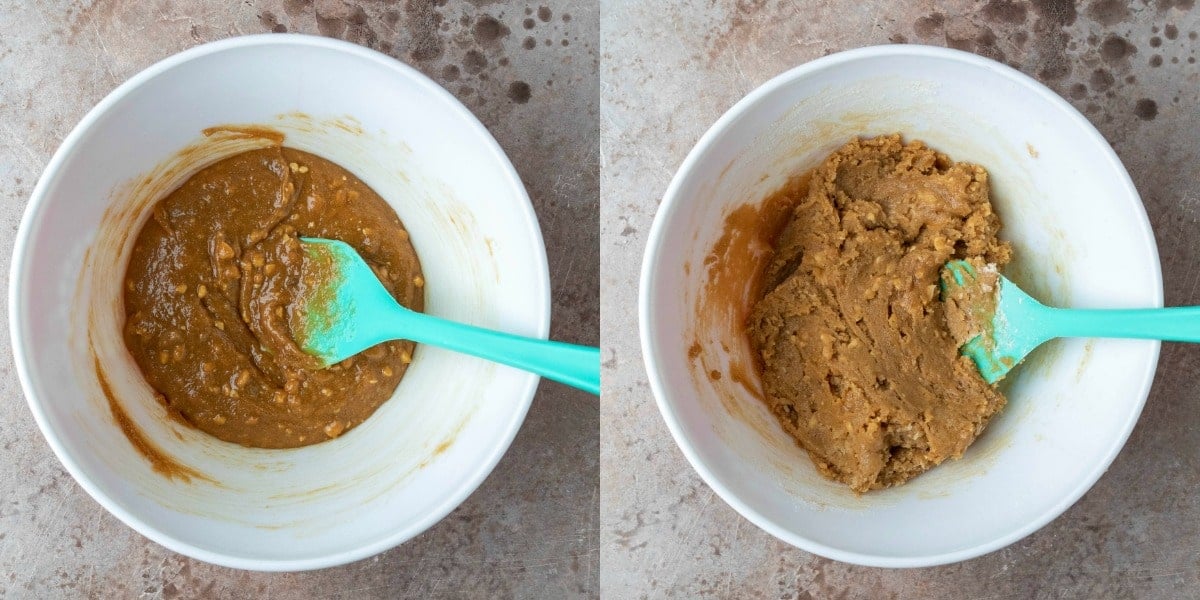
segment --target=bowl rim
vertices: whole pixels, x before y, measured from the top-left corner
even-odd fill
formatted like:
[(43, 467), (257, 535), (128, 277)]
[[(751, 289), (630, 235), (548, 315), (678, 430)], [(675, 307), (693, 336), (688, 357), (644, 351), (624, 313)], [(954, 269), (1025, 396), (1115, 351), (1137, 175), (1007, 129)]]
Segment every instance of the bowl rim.
[(1123, 447), (1138, 420), (1149, 394), (1158, 363), (1161, 342), (1154, 340), (1146, 370), (1141, 375), (1141, 393), (1131, 417), (1106, 453), (1085, 476), (1082, 483), (1036, 518), (1006, 534), (968, 548), (936, 554), (904, 556), (870, 554), (836, 548), (795, 533), (750, 507), (703, 463), (684, 430), (660, 373), (657, 324), (651, 320), (651, 300), (657, 286), (654, 273), (663, 244), (663, 233), (676, 212), (687, 205), (679, 192), (700, 160), (721, 135), (740, 118), (777, 90), (798, 79), (851, 62), (896, 56), (940, 59), (960, 62), (989, 71), (1034, 92), (1067, 116), (1091, 144), (1098, 146), (1123, 185), (1122, 191), (1140, 217), (1135, 223), (1153, 260), (1154, 306), (1161, 307), (1163, 303), (1161, 264), (1153, 232), (1143, 203), (1127, 171), (1111, 146), (1093, 124), (1064, 99), (1043, 84), (1013, 68), (993, 60), (967, 52), (934, 46), (893, 44), (859, 48), (831, 54), (791, 68), (754, 89), (730, 108), (705, 132), (680, 165), (666, 190), (649, 232), (640, 274), (638, 309), (640, 344), (650, 387), (660, 412), (676, 443), (688, 461), (705, 482), (729, 505), (754, 524), (782, 541), (806, 551), (839, 561), (873, 567), (907, 568), (942, 565), (970, 559), (1005, 547), (1033, 533), (1063, 513), (1083, 496), (1106, 471)]
[(345, 41), (303, 34), (258, 34), (224, 39), (195, 46), (156, 62), (122, 83), (88, 111), (62, 142), (43, 171), (24, 210), (14, 244), (9, 275), (8, 314), (15, 367), (26, 400), (41, 433), (66, 470), (87, 493), (112, 514), (139, 533), (170, 550), (219, 566), (258, 571), (300, 571), (336, 566), (373, 556), (406, 542), (439, 522), (477, 489), (507, 451), (525, 419), (541, 378), (530, 373), (514, 395), (515, 410), (510, 421), (504, 425), (501, 439), (470, 474), (446, 499), (423, 517), (371, 543), (322, 556), (299, 559), (264, 559), (212, 551), (192, 545), (153, 527), (99, 489), (65, 449), (48, 422), (35, 383), (33, 357), (26, 354), (28, 304), (18, 284), (29, 270), (28, 250), (33, 222), (41, 220), (49, 182), (58, 177), (64, 162), (75, 152), (77, 144), (96, 122), (138, 88), (157, 77), (188, 62), (219, 53), (265, 46), (292, 46), (314, 48), (343, 53), (384, 68), (422, 88), (483, 139), (496, 164), (501, 167), (525, 224), (525, 235), (533, 244), (535, 278), (541, 290), (535, 290), (530, 312), (537, 315), (536, 336), (545, 340), (550, 331), (551, 289), (544, 240), (533, 205), (517, 171), (494, 137), (472, 112), (439, 84), (409, 65), (377, 51)]

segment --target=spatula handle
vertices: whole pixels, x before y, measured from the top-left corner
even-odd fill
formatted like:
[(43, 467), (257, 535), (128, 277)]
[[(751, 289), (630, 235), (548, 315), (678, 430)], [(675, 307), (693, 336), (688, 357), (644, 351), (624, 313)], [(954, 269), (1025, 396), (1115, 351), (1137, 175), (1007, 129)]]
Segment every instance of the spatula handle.
[(1048, 308), (1046, 324), (1052, 337), (1087, 337), (1153, 339), (1184, 342), (1200, 342), (1200, 307), (1176, 307), (1153, 309), (1068, 309)]
[(545, 377), (597, 395), (600, 393), (600, 356), (598, 348), (520, 336), (445, 320), (421, 313), (400, 309), (393, 324), (401, 326), (402, 335), (395, 336), (468, 354), (538, 374)]

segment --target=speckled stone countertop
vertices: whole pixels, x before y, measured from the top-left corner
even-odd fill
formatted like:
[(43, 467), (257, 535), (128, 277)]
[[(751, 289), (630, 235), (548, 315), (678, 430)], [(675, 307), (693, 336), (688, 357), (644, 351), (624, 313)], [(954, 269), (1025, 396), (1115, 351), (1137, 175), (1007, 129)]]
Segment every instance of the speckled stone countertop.
[[(598, 8), (593, 1), (491, 2), (484, 0), (411, 0), (396, 3), (295, 0), (198, 1), (70, 0), (35, 2), (1, 0), (0, 9), (0, 245), (9, 249), (30, 192), (53, 151), (85, 112), (122, 81), (161, 58), (202, 42), (244, 34), (290, 31), (338, 37), (383, 51), (413, 65), (439, 82), (474, 111), (506, 150), (527, 186), (538, 213), (547, 246), (553, 291), (553, 337), (572, 342), (598, 345)], [(432, 529), (394, 550), (344, 567), (294, 574), (253, 573), (217, 567), (174, 554), (136, 534), (93, 501), (62, 468), (36, 428), (13, 371), (10, 344), (6, 340), (0, 351), (0, 598), (203, 598), (595, 597), (598, 588), (599, 406), (593, 396), (543, 382), (520, 434), (495, 471), (465, 503)], [(10, 252), (2, 253), (0, 270), (7, 275)]]
[(832, 52), (868, 45), (903, 42), (951, 46), (999, 59), (1048, 84), (1081, 110), (1109, 140), (1126, 165), (1145, 202), (1161, 253), (1167, 305), (1200, 304), (1200, 192), (1194, 176), (1200, 166), (1200, 65), (1195, 64), (1200, 15), (1192, 0), (1068, 0), (919, 2), (810, 0), (805, 2), (773, 1), (606, 0), (602, 11), (601, 120), (601, 267), (605, 394), (601, 408), (601, 592), (611, 598), (1175, 598), (1200, 596), (1200, 391), (1200, 346), (1165, 345), (1153, 390), (1137, 428), (1110, 470), (1080, 502), (1039, 532), (1003, 550), (956, 565), (918, 570), (889, 570), (859, 567), (822, 559), (779, 542), (735, 513), (700, 480), (674, 443), (655, 406), (643, 370), (636, 330), (637, 276), (649, 226), (668, 181), (690, 148), (719, 115), (754, 87), (790, 67)]

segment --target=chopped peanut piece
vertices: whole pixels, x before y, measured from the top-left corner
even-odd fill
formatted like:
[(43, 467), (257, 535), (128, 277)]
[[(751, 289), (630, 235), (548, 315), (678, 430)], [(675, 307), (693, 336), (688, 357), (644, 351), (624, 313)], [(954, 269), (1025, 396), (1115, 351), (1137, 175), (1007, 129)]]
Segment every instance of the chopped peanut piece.
[(339, 421), (333, 421), (324, 426), (324, 433), (330, 438), (337, 438), (344, 430), (345, 426)]

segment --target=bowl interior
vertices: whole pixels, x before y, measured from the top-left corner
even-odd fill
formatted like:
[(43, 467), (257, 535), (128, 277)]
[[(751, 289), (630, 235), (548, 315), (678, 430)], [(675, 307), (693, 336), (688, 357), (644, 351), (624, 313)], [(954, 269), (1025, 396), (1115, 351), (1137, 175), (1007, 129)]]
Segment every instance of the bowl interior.
[[(129, 246), (152, 201), (206, 164), (259, 143), (221, 134), (205, 139), (202, 129), (223, 124), (261, 124), (285, 133), (285, 144), (326, 157), (355, 173), (391, 203), (409, 230), (425, 272), (428, 313), (530, 336), (546, 336), (549, 316), (548, 270), (536, 216), (510, 163), (485, 129), (449, 94), (413, 70), (374, 52), (339, 42), (298, 36), (240, 38), (195, 49), (162, 62), (112, 94), (68, 139), (38, 185), (21, 233), (13, 276), (14, 343), (30, 403), (48, 440), (71, 472), (101, 503), (142, 533), (179, 552), (216, 563), (259, 569), (309, 568), (344, 562), (376, 553), (418, 534), (454, 508), (480, 483), (506, 449), (524, 417), (538, 379), (531, 375), (430, 347), (419, 347), (396, 393), (371, 419), (337, 440), (291, 451), (256, 450), (225, 443), (168, 420), (122, 345), (120, 293)], [(96, 378), (92, 355), (101, 365), (120, 404), (154, 445), (208, 479), (173, 480), (156, 473), (117, 428)]]
[[(1006, 274), (1045, 301), (1069, 307), (1161, 307), (1161, 280), (1156, 248), (1140, 199), (1110, 147), (1080, 115), (1050, 91), (1002, 65), (960, 52), (907, 46), (877, 48), (835, 55), (799, 68), (763, 86), (722, 118), (685, 161), (657, 216), (643, 270), (642, 337), (651, 382), (668, 425), (691, 462), (723, 498), (760, 527), (801, 548), (845, 561), (884, 566), (928, 565), (969, 558), (1021, 538), (1061, 513), (1092, 485), (1118, 452), (1141, 411), (1157, 360), (1158, 342), (1103, 340), (1058, 340), (1041, 349), (1006, 382), (1008, 404), (961, 460), (950, 461), (898, 488), (857, 496), (841, 485), (824, 480), (759, 399), (730, 377), (730, 369), (752, 364), (749, 345), (724, 319), (696, 313), (706, 282), (705, 258), (721, 234), (725, 216), (741, 205), (759, 202), (791, 176), (811, 168), (851, 137), (901, 132), (909, 139), (920, 139), (957, 160), (975, 162), (990, 170), (994, 203), (1005, 225), (1001, 236), (1014, 243), (1015, 261)], [(700, 364), (724, 373), (717, 382), (706, 375)], [(689, 361), (688, 348), (698, 341), (701, 353)]]

